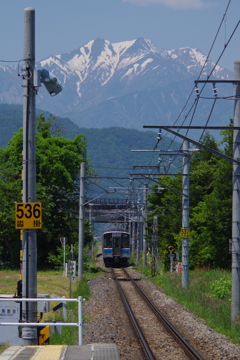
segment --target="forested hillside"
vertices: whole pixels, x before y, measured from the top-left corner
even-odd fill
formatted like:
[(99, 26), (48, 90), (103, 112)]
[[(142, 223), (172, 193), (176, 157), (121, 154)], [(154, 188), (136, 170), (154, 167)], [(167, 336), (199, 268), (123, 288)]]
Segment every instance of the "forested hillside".
[[(98, 129), (80, 128), (67, 118), (56, 118), (55, 126), (59, 126), (62, 130), (63, 136), (72, 140), (78, 134), (82, 134), (86, 136), (87, 146), (87, 156), (90, 160), (91, 166), (99, 176), (114, 176), (129, 177), (129, 174), (132, 170), (133, 165), (148, 165), (151, 159), (153, 166), (157, 164), (158, 154), (152, 159), (152, 153), (133, 153), (131, 150), (153, 149), (157, 141), (157, 131), (140, 131), (133, 129), (129, 129), (113, 127)], [(18, 105), (4, 105), (0, 104), (0, 125), (2, 130), (0, 134), (0, 148), (5, 148), (8, 142), (12, 137), (14, 132), (17, 132), (22, 125), (22, 106)], [(161, 149), (166, 149), (170, 141), (167, 137), (161, 140)], [(101, 185), (105, 187), (109, 186), (114, 186), (114, 184), (108, 181), (102, 180)], [(171, 147), (172, 149), (179, 148), (179, 143), (174, 142)], [(44, 112), (47, 118), (53, 118), (51, 114)], [(127, 185), (129, 181), (123, 181), (123, 185)], [(37, 116), (42, 112), (41, 110), (37, 110)], [(91, 190), (96, 191), (97, 187)]]
[[(43, 217), (44, 227), (39, 233), (38, 238), (39, 245), (38, 256), (40, 266), (50, 266), (56, 254), (56, 249), (59, 245), (59, 238), (67, 235), (73, 243), (77, 244), (78, 229), (79, 173), (81, 161), (87, 161), (87, 174), (94, 174), (105, 177), (114, 176), (126, 177), (126, 185), (129, 185), (129, 175), (133, 164), (142, 164), (149, 160), (140, 153), (133, 155), (131, 149), (141, 149), (152, 148), (158, 138), (156, 133), (117, 128), (99, 129), (80, 129), (68, 119), (58, 119), (48, 114), (37, 116), (37, 132), (36, 136), (37, 146), (37, 199), (43, 203), (44, 211)], [(1, 197), (0, 216), (0, 261), (14, 267), (18, 263), (20, 243), (15, 239), (19, 237), (19, 231), (14, 228), (14, 203), (21, 201), (22, 136), (22, 107), (15, 105), (0, 105), (0, 124), (2, 128), (0, 137), (2, 148), (0, 148), (0, 193)], [(100, 191), (103, 192), (103, 186), (107, 190), (110, 185), (124, 185), (124, 179), (111, 183), (106, 179), (98, 183)], [(98, 191), (96, 186), (91, 189), (88, 182), (88, 194), (90, 198)], [(162, 141), (162, 146), (167, 146), (169, 139)]]

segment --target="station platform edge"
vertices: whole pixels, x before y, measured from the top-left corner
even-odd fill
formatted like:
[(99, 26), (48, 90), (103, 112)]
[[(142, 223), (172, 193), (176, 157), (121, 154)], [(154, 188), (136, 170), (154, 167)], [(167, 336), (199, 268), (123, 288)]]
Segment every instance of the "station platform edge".
[(4, 351), (0, 356), (0, 360), (120, 360), (119, 352), (117, 345), (113, 343), (109, 344), (103, 343), (96, 343), (98, 344), (78, 345), (75, 346), (57, 345), (25, 346), (11, 346)]

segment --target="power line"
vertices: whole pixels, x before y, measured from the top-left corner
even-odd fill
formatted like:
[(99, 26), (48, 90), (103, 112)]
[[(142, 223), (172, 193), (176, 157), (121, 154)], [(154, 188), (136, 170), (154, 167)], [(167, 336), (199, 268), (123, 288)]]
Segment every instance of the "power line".
[[(231, 0), (229, 0), (221, 21), (216, 34), (204, 63), (198, 76), (198, 80), (200, 77), (208, 61), (213, 48), (219, 34), (221, 28), (226, 18), (229, 7), (231, 3)], [(208, 74), (208, 79), (210, 78), (216, 68), (217, 65), (230, 42), (239, 25), (240, 21), (239, 20), (227, 42), (225, 40), (225, 43), (224, 48), (219, 57), (217, 61), (214, 65), (209, 75)], [(196, 97), (194, 101), (194, 102), (184, 119), (182, 123), (182, 126), (192, 111), (193, 109), (193, 112), (190, 123), (191, 124), (192, 122), (197, 109), (197, 106), (199, 102), (200, 95), (202, 92), (206, 84), (204, 84), (204, 85), (199, 93), (196, 100)], [(176, 124), (178, 120), (179, 120), (186, 108), (191, 98), (194, 91), (194, 87), (193, 87), (187, 100), (174, 123), (175, 124)], [(217, 98), (215, 95), (213, 104), (211, 109), (204, 129), (200, 137), (200, 142), (209, 122), (214, 109), (216, 102)], [(177, 135), (175, 135), (172, 139), (170, 144), (168, 148), (172, 145), (174, 140), (176, 139)], [(159, 139), (157, 143), (154, 147), (156, 148), (159, 142)], [(150, 159), (150, 164), (151, 164), (153, 157), (153, 155), (151, 161)], [(229, 97), (228, 97), (227, 99), (233, 99)], [(186, 136), (187, 134), (189, 130), (187, 130)], [(177, 158), (175, 157), (174, 161)], [(167, 136), (167, 133), (166, 135), (163, 136)]]
[(11, 63), (18, 63), (22, 61), (23, 61), (23, 59), (17, 60), (1, 60), (0, 58), (0, 62)]

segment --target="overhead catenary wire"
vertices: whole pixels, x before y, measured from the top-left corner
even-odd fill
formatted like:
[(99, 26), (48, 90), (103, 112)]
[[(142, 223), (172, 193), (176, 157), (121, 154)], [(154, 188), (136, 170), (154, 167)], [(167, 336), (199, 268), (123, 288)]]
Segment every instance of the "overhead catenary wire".
[[(213, 41), (207, 56), (197, 79), (199, 80), (206, 65), (208, 61), (213, 48), (219, 34), (221, 28), (226, 19), (227, 14), (229, 7), (231, 3), (231, 0), (229, 0), (221, 21), (216, 34)], [(234, 29), (227, 42), (225, 38), (224, 48), (219, 56), (217, 61), (214, 65), (210, 73), (207, 78), (208, 79), (210, 78), (216, 68), (216, 67), (224, 53), (239, 25), (240, 21), (238, 21)], [(195, 87), (193, 87), (183, 107), (174, 123), (175, 124), (178, 122), (182, 115), (185, 110), (186, 109), (195, 89)], [(213, 99), (214, 101), (210, 111), (209, 115), (204, 128), (200, 137), (200, 142), (206, 129), (210, 119), (213, 112), (214, 107), (218, 98), (215, 95)], [(191, 118), (191, 124), (198, 104), (198, 102), (195, 104), (196, 100), (195, 98), (194, 102), (190, 108), (190, 109), (182, 122), (182, 126), (191, 113), (193, 108), (194, 108), (194, 112), (192, 117)], [(197, 97), (197, 101), (200, 97), (203, 98), (200, 96), (206, 84), (205, 83), (199, 92), (199, 94)], [(177, 136), (177, 135), (172, 138), (172, 139), (168, 147), (168, 150), (175, 140)], [(233, 99), (233, 97), (226, 97), (226, 99)], [(167, 134), (167, 133), (162, 136), (162, 138), (168, 135)], [(158, 141), (154, 148), (158, 145), (159, 141)], [(153, 157), (150, 161), (150, 165), (151, 164)], [(180, 168), (182, 167), (181, 165)]]
[[(208, 124), (212, 115), (216, 102), (217, 99), (215, 98), (210, 111), (209, 115), (203, 130), (198, 142), (202, 142), (201, 141), (203, 137)], [(178, 167), (175, 166), (176, 170), (177, 168), (179, 169), (183, 167), (183, 165), (182, 165)], [(190, 155), (187, 161), (185, 161), (185, 165), (189, 160), (190, 162)], [(186, 137), (187, 136), (189, 129), (188, 129), (186, 133)]]
[[(231, 0), (229, 0), (229, 1), (224, 14), (221, 22), (218, 29), (213, 42), (211, 46), (207, 56), (203, 65), (201, 69), (197, 79), (200, 79), (200, 77), (207, 63), (214, 45), (216, 41), (218, 35), (220, 31), (221, 27), (226, 15), (228, 9), (231, 2)], [(195, 90), (195, 87), (193, 87), (180, 113), (177, 118), (173, 124), (176, 124), (178, 120), (179, 120), (186, 108)], [(191, 112), (193, 108), (196, 105), (195, 102), (199, 103), (198, 102), (195, 98), (194, 104), (192, 105), (182, 124), (184, 123), (188, 116)], [(155, 146), (154, 145), (154, 149), (157, 148), (159, 141), (163, 138), (161, 134), (161, 139), (160, 137), (159, 139), (159, 133), (161, 133), (161, 129), (160, 131), (159, 129), (158, 138), (158, 140)], [(176, 137), (175, 135), (168, 147), (168, 149), (170, 148)], [(206, 85), (204, 85), (201, 91), (202, 91), (205, 86)], [(152, 158), (150, 161), (150, 164), (153, 158), (153, 155)], [(225, 43), (225, 47), (226, 49), (226, 45)], [(211, 74), (213, 72), (212, 70)], [(196, 112), (196, 107), (195, 110)]]
[(7, 63), (18, 63), (24, 60), (25, 59), (13, 60), (4, 60), (0, 59), (0, 62)]
[[(192, 122), (198, 107), (199, 99), (204, 97), (200, 96), (197, 98), (195, 98), (193, 103), (184, 118), (182, 122), (183, 125), (189, 118), (190, 115), (191, 117), (191, 124)], [(231, 1), (229, 1), (221, 23), (218, 30), (213, 43), (203, 65), (199, 75), (198, 78), (199, 79), (207, 63), (214, 44), (219, 33), (221, 26), (221, 25), (226, 17), (226, 14)], [(215, 69), (218, 62), (225, 51), (227, 46), (231, 40), (233, 35), (235, 32), (239, 24), (239, 21), (234, 30), (234, 31), (227, 42), (225, 40), (224, 49), (219, 58), (217, 63), (216, 63), (208, 76), (209, 79), (211, 75), (212, 75)], [(202, 133), (200, 137), (200, 141), (201, 140), (209, 122), (213, 112), (216, 101), (220, 97), (213, 97), (212, 100), (214, 100), (213, 104), (206, 122), (205, 128)], [(194, 91), (195, 91), (194, 86), (188, 99), (180, 113), (180, 114), (173, 124), (177, 123), (187, 107)], [(156, 143), (155, 147), (156, 149), (158, 145), (162, 138), (167, 135), (162, 136), (161, 131), (161, 129), (159, 129), (157, 145)], [(165, 171), (169, 166), (169, 164), (165, 165), (164, 166), (165, 160), (160, 163), (160, 164), (159, 168), (164, 170)], [(180, 167), (175, 167), (175, 166), (172, 161), (170, 166), (174, 166), (174, 168), (182, 168), (182, 164)], [(227, 97), (225, 98), (221, 98), (228, 100), (233, 99), (233, 97)], [(201, 94), (203, 90), (205, 86), (205, 84), (200, 91)], [(178, 136), (174, 136), (174, 138), (171, 142), (171, 145), (174, 141), (174, 139)], [(152, 160), (149, 162), (152, 163)], [(139, 182), (142, 183), (142, 181)], [(159, 135), (160, 132), (160, 137)]]

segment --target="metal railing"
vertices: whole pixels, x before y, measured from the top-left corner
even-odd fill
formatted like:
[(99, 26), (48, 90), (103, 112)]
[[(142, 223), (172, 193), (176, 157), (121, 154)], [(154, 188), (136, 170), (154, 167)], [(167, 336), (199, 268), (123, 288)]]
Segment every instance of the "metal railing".
[[(52, 326), (69, 326), (78, 327), (78, 345), (82, 345), (83, 328), (82, 317), (82, 304), (85, 299), (84, 299), (80, 296), (76, 299), (68, 299), (64, 298), (62, 302), (77, 302), (78, 304), (78, 322), (74, 323), (56, 322), (58, 323), (48, 322), (43, 323), (15, 322), (17, 323), (9, 322), (0, 322), (0, 326), (4, 325), (7, 326), (23, 326), (29, 327), (29, 326), (33, 327)], [(3, 297), (5, 298), (0, 298), (0, 301), (26, 302), (42, 302), (40, 301), (49, 302), (55, 302), (61, 299), (61, 298), (56, 299), (42, 298), (9, 298)]]

